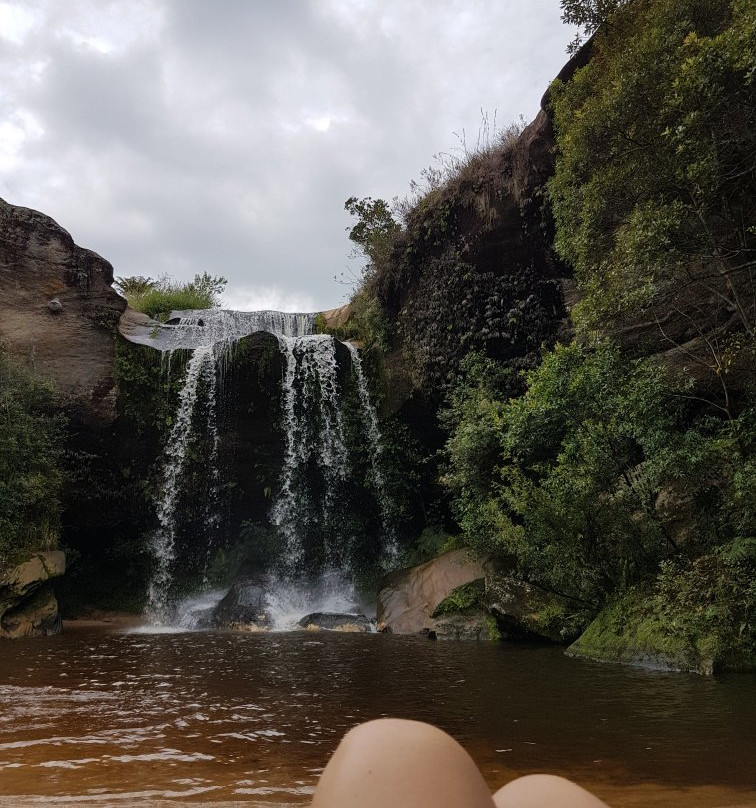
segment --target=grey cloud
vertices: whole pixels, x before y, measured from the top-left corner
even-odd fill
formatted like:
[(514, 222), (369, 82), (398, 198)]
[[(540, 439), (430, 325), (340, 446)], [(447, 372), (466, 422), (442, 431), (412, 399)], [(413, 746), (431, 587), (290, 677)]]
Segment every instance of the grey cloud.
[[(37, 4), (48, 16), (20, 48), (0, 41), (0, 68), (10, 79), (0, 95), (0, 110), (6, 118), (19, 108), (31, 110), (45, 129), (42, 137), (25, 145), (16, 164), (0, 172), (0, 193), (16, 203), (33, 205), (56, 217), (81, 245), (96, 249), (115, 264), (117, 274), (155, 274), (166, 271), (184, 278), (204, 269), (227, 276), (232, 287), (280, 287), (323, 308), (339, 303), (345, 291), (331, 279), (349, 264), (344, 201), (349, 195), (401, 196), (435, 153), (459, 145), (452, 133), (465, 130), (469, 144), (476, 140), (482, 106), (505, 124), (521, 112), (533, 114), (541, 94), (561, 66), (570, 32), (560, 26), (558, 0), (533, 0), (528, 3), (487, 0), (402, 0), (269, 2), (246, 0), (145, 0), (136, 9), (123, 0), (108, 4), (111, 13), (133, 9), (123, 25), (143, 25), (110, 53), (102, 54), (63, 31), (78, 26), (98, 32), (98, 6), (77, 0)], [(33, 81), (29, 64), (46, 63), (40, 82)]]

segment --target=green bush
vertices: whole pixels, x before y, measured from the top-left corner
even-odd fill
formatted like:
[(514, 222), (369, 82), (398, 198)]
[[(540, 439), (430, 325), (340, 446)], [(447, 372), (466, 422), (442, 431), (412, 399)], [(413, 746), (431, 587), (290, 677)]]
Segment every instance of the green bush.
[(157, 280), (140, 276), (128, 278), (118, 278), (114, 285), (125, 295), (131, 307), (156, 319), (165, 319), (171, 311), (208, 309), (220, 306), (220, 297), (227, 282), (225, 278), (218, 276), (211, 276), (206, 272), (196, 275), (191, 282), (177, 281), (165, 275)]
[(756, 667), (756, 537), (735, 540), (713, 552), (692, 560), (682, 557), (663, 562), (656, 585), (655, 604), (658, 611), (665, 619), (665, 630), (671, 636), (683, 641), (700, 656), (712, 661), (714, 668)]
[(56, 394), (51, 386), (13, 361), (0, 346), (0, 569), (16, 563), (31, 551), (51, 549), (57, 546), (60, 523), (60, 496), (63, 479), (62, 466), (66, 421), (60, 410)]
[[(529, 388), (522, 398), (502, 399), (487, 376), (485, 363), (476, 367), (452, 398), (445, 420), (452, 433), (446, 447), (448, 467), (444, 477), (466, 540), (483, 552), (517, 560), (521, 574), (544, 587), (584, 602), (590, 609), (600, 606), (609, 596), (639, 581), (654, 579), (661, 561), (682, 553), (691, 560), (753, 530), (754, 489), (752, 476), (754, 442), (753, 411), (747, 408), (734, 422), (703, 416), (691, 423), (685, 388), (652, 362), (626, 360), (611, 343), (600, 343), (592, 351), (573, 345), (556, 347), (527, 378)], [(670, 514), (664, 507), (665, 495), (672, 488), (686, 493)], [(691, 523), (684, 536), (676, 532), (675, 521)]]
[(574, 267), (582, 297), (573, 314), (579, 328), (605, 331), (613, 319), (639, 313), (652, 321), (656, 305), (659, 321), (693, 294), (708, 302), (697, 307), (691, 324), (698, 332), (732, 317), (733, 325), (752, 336), (756, 320), (752, 291), (756, 142), (755, 107), (756, 9), (749, 0), (637, 0), (615, 10), (616, 2), (567, 3), (562, 6), (604, 6), (601, 15), (611, 14), (610, 23), (595, 34), (593, 59), (567, 83), (555, 82), (550, 93), (557, 135), (557, 170), (549, 185), (557, 225), (556, 250)]

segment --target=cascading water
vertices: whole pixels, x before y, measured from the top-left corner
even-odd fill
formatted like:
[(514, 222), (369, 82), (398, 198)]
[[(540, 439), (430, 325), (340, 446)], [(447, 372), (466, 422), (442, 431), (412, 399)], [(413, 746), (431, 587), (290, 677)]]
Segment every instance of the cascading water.
[(153, 537), (152, 550), (157, 564), (149, 585), (147, 613), (153, 623), (162, 624), (166, 620), (168, 611), (168, 592), (172, 574), (172, 566), (175, 559), (176, 508), (179, 492), (179, 485), (191, 433), (191, 423), (200, 380), (211, 368), (214, 376), (213, 347), (202, 347), (194, 350), (187, 366), (186, 376), (180, 393), (177, 412), (165, 450), (165, 459), (160, 500), (157, 504), (157, 515), (160, 527)]
[[(177, 560), (177, 511), (189, 448), (195, 438), (193, 425), (204, 423), (204, 471), (208, 496), (201, 515), (207, 535), (205, 568), (219, 521), (218, 496), (223, 484), (219, 462), (219, 391), (240, 339), (258, 331), (276, 336), (284, 363), (281, 391), (281, 422), (284, 454), (277, 494), (268, 516), (284, 544), (279, 563), (269, 572), (270, 606), (276, 628), (289, 624), (289, 617), (306, 606), (314, 611), (335, 603), (343, 608), (354, 600), (350, 561), (354, 527), (343, 521), (344, 495), (349, 486), (350, 459), (344, 435), (336, 341), (331, 335), (313, 334), (314, 315), (273, 312), (238, 312), (206, 310), (174, 312), (167, 324), (151, 323), (127, 335), (131, 341), (152, 346), (163, 352), (163, 376), (170, 378), (173, 353), (179, 349), (191, 350), (165, 450), (161, 488), (157, 504), (159, 527), (152, 540), (155, 568), (148, 592), (148, 616), (155, 625), (190, 625), (192, 620), (179, 617), (171, 593)], [(381, 514), (384, 567), (397, 557), (382, 466), (381, 438), (376, 411), (371, 402), (359, 354), (348, 343), (361, 411), (362, 429), (370, 447), (372, 488)]]
[(398, 557), (398, 547), (382, 465), (383, 461), (383, 443), (376, 409), (371, 399), (362, 365), (362, 360), (356, 347), (350, 342), (346, 343), (350, 353), (366, 432), (370, 445), (370, 458), (373, 484), (380, 510), (383, 532), (383, 564), (387, 569), (394, 565)]
[[(286, 369), (283, 385), (283, 423), (285, 435), (285, 451), (279, 495), (272, 509), (271, 520), (285, 536), (287, 548), (282, 567), (285, 574), (290, 577), (299, 572), (305, 549), (302, 539), (314, 522), (320, 522), (327, 530), (332, 520), (338, 482), (346, 476), (348, 464), (338, 397), (337, 366), (334, 337), (326, 335), (309, 335), (298, 337), (279, 336), (279, 341), (286, 360)], [(302, 471), (314, 460), (320, 471), (325, 484), (319, 508), (316, 503)], [(329, 560), (332, 548), (326, 546), (324, 555)]]

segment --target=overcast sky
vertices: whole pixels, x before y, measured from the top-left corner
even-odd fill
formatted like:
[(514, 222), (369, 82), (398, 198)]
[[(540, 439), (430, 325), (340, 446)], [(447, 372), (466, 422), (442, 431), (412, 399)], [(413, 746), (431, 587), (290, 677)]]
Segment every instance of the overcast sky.
[(573, 32), (560, 22), (559, 0), (13, 0), (0, 2), (0, 196), (9, 202), (41, 210), (69, 230), (77, 243), (96, 251), (113, 263), (117, 276), (170, 274), (183, 280), (205, 270), (228, 278), (226, 305), (242, 309), (320, 310), (341, 304), (349, 291), (333, 279), (350, 267), (345, 201), (349, 196), (402, 197), (437, 153), (458, 150), (462, 133), (468, 146), (475, 146), (484, 112), (501, 126), (537, 114), (540, 97), (567, 58), (564, 50)]

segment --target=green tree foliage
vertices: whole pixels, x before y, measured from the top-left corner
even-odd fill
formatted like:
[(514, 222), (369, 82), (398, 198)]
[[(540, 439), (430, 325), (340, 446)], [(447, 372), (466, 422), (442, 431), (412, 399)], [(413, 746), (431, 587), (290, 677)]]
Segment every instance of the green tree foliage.
[(61, 467), (65, 423), (53, 389), (35, 376), (17, 365), (0, 347), (0, 568), (14, 563), (31, 551), (54, 548), (57, 544), (60, 521), (60, 495), (63, 478)]
[[(660, 561), (675, 557), (694, 558), (753, 529), (753, 490), (748, 478), (756, 435), (748, 411), (737, 424), (708, 420), (686, 429), (686, 394), (656, 364), (623, 359), (616, 347), (606, 342), (589, 352), (574, 344), (556, 347), (527, 378), (528, 388), (523, 397), (509, 400), (496, 391), (506, 389), (506, 377), (493, 387), (487, 363), (467, 364), (467, 382), (458, 388), (444, 417), (451, 433), (447, 446), (449, 465), (444, 481), (452, 493), (459, 522), (468, 541), (482, 551), (515, 559), (526, 578), (583, 602), (590, 612), (615, 592), (656, 575)], [(678, 489), (687, 492), (686, 501), (671, 518), (664, 505)], [(674, 526), (682, 511), (696, 524), (684, 535)]]
[(565, 24), (578, 26), (582, 29), (568, 47), (568, 52), (572, 53), (576, 52), (582, 43), (584, 35), (591, 35), (601, 26), (606, 24), (614, 11), (621, 6), (626, 4), (629, 0), (561, 0), (562, 20)]
[(156, 280), (144, 276), (120, 277), (116, 280), (115, 286), (127, 299), (131, 307), (154, 318), (166, 317), (171, 310), (209, 309), (220, 306), (222, 294), (227, 282), (223, 276), (212, 276), (207, 272), (195, 275), (193, 280), (188, 282), (177, 281), (165, 274)]
[[(558, 161), (555, 175), (549, 186), (557, 224), (556, 249), (574, 267), (583, 298), (574, 313), (577, 326), (588, 332), (642, 311), (661, 322), (672, 311), (689, 320), (693, 332), (745, 333), (752, 348), (756, 318), (754, 291), (756, 212), (753, 202), (756, 190), (756, 6), (748, 0), (637, 0), (613, 12), (610, 24), (596, 35), (594, 58), (565, 85), (556, 82), (551, 95), (558, 138)], [(721, 373), (723, 354), (710, 340), (709, 348), (719, 353), (712, 365)]]
[(362, 252), (368, 259), (373, 268), (383, 265), (388, 259), (393, 240), (400, 230), (400, 226), (393, 217), (389, 205), (382, 199), (373, 200), (370, 196), (360, 199), (351, 196), (345, 203), (345, 209), (359, 221), (349, 229), (349, 238)]

